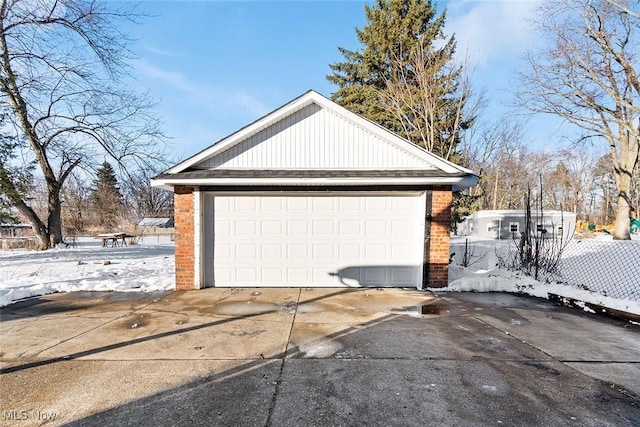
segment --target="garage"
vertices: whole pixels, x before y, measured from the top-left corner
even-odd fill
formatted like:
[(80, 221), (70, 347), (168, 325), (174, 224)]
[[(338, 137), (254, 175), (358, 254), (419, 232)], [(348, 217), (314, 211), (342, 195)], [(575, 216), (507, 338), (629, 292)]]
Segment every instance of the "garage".
[(478, 176), (469, 170), (440, 158), (385, 129), (349, 111), (314, 91), (310, 91), (185, 160), (152, 179), (153, 186), (173, 191), (175, 204), (175, 246), (176, 288), (186, 290), (207, 287), (399, 287), (419, 288), (446, 286), (448, 277), (449, 242), (452, 192), (477, 184)]
[(322, 195), (254, 195), (236, 196), (205, 194), (205, 254), (203, 263), (208, 286), (276, 287), (281, 286), (384, 286), (419, 287), (422, 281), (423, 237), (421, 232), (424, 228), (424, 192), (420, 193), (363, 195), (340, 194)]

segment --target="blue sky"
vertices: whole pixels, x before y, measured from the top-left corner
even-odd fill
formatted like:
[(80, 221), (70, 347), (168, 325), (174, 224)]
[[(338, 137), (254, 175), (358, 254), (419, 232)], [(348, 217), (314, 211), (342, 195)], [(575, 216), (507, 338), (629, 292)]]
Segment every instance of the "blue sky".
[[(342, 60), (338, 46), (353, 50), (360, 48), (354, 29), (366, 25), (363, 0), (323, 1), (144, 1), (143, 8), (154, 16), (146, 19), (133, 30), (137, 41), (135, 48), (141, 57), (133, 61), (134, 75), (141, 86), (146, 87), (159, 102), (157, 111), (163, 119), (166, 132), (172, 139), (174, 161), (191, 155), (312, 88), (328, 97), (337, 89), (324, 78), (330, 71), (329, 64)], [(536, 0), (516, 0), (470, 1), (452, 0), (438, 3), (439, 8), (447, 7), (447, 33), (455, 33), (460, 53), (468, 52), (472, 62), (474, 88), (485, 88), (489, 104), (487, 115), (497, 117), (508, 108), (509, 92), (523, 49), (532, 42), (533, 36), (524, 19), (535, 8)], [(559, 138), (556, 126), (545, 120), (545, 126), (530, 125), (532, 142), (541, 147), (545, 141)]]

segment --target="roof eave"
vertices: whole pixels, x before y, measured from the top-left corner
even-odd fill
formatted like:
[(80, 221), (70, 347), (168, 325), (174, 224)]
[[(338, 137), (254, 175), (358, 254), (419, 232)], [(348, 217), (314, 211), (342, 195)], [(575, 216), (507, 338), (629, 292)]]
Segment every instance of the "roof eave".
[(337, 186), (396, 186), (400, 185), (415, 186), (452, 186), (453, 192), (477, 185), (478, 177), (474, 175), (465, 175), (460, 177), (429, 177), (421, 178), (411, 177), (389, 178), (384, 179), (376, 178), (301, 178), (294, 179), (288, 178), (263, 178), (258, 180), (254, 178), (168, 178), (151, 179), (151, 186), (171, 190), (177, 185), (186, 186), (257, 186), (294, 186), (303, 188), (307, 186)]

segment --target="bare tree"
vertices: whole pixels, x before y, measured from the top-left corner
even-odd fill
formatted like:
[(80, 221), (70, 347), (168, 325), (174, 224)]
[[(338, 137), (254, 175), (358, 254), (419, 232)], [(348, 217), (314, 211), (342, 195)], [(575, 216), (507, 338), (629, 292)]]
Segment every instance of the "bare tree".
[(159, 167), (152, 169), (145, 169), (131, 175), (123, 184), (123, 188), (125, 195), (125, 202), (132, 218), (139, 219), (146, 217), (171, 217), (173, 214), (173, 194), (169, 191), (157, 188), (151, 186), (150, 182), (151, 178), (159, 174), (163, 170)]
[(462, 132), (470, 127), (483, 100), (483, 96), (478, 96), (474, 102), (470, 102), (472, 93), (469, 79), (466, 73), (469, 64), (457, 64), (452, 57), (443, 54), (421, 39), (409, 51), (394, 55), (390, 60), (393, 72), (383, 77), (387, 86), (378, 93), (384, 101), (382, 106), (398, 119), (401, 129), (400, 134), (420, 146), (446, 159), (452, 159), (460, 142)]
[(479, 196), (481, 209), (499, 209), (498, 199), (499, 193), (503, 194), (508, 190), (500, 184), (506, 181), (503, 177), (508, 172), (503, 170), (506, 166), (504, 162), (508, 155), (515, 152), (524, 146), (524, 135), (521, 123), (509, 117), (503, 117), (494, 122), (479, 122), (470, 129), (463, 140), (461, 154), (468, 161), (470, 169), (480, 171), (480, 181), (478, 185), (470, 189), (470, 195)]
[(640, 82), (636, 69), (639, 53), (640, 19), (629, 0), (550, 0), (541, 4), (539, 18), (535, 23), (540, 31), (541, 39), (548, 38), (548, 43), (529, 56), (530, 69), (522, 75), (523, 89), (520, 95), (520, 102), (534, 112), (552, 113), (588, 132), (588, 137), (602, 138), (608, 145), (618, 194), (615, 227), (613, 233), (614, 239), (629, 239), (632, 180), (638, 167), (640, 127)]
[(90, 214), (91, 208), (89, 188), (82, 176), (75, 170), (66, 181), (61, 195), (62, 199), (62, 216), (63, 228), (65, 235), (74, 238), (83, 233), (90, 219)]
[(580, 218), (588, 219), (590, 212), (588, 204), (589, 195), (593, 188), (594, 182), (594, 172), (596, 165), (596, 161), (591, 154), (584, 152), (578, 152), (574, 150), (561, 150), (553, 153), (554, 157), (558, 158), (558, 162), (555, 169), (545, 177), (547, 192), (547, 196), (551, 198), (551, 202), (542, 207), (547, 207), (569, 211), (576, 214)]
[(163, 156), (163, 148), (150, 146), (162, 140), (158, 120), (151, 112), (152, 104), (146, 95), (138, 95), (126, 90), (127, 60), (131, 58), (130, 39), (120, 31), (122, 21), (133, 22), (141, 16), (127, 3), (74, 0), (40, 0), (22, 1), (0, 0), (0, 112), (5, 119), (1, 124), (3, 133), (12, 133), (21, 144), (14, 148), (28, 154), (27, 161), (35, 161), (46, 184), (47, 194), (47, 211), (45, 216), (37, 214), (6, 170), (8, 165), (0, 163), (0, 178), (3, 191), (12, 203), (31, 224), (38, 237), (40, 250), (62, 242), (61, 206), (61, 192), (65, 182), (76, 168), (99, 163), (107, 156), (125, 167), (128, 162), (143, 163)]

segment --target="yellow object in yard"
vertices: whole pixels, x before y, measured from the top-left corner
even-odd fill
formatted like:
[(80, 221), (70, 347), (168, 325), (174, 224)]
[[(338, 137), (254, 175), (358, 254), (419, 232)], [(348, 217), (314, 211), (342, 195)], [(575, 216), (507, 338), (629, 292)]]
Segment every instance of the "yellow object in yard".
[(581, 220), (577, 220), (576, 223), (576, 231), (579, 232), (588, 231), (589, 229), (589, 223), (586, 221)]
[(602, 231), (608, 234), (611, 234), (615, 226), (615, 223), (612, 223), (607, 225), (601, 226), (601, 231)]

